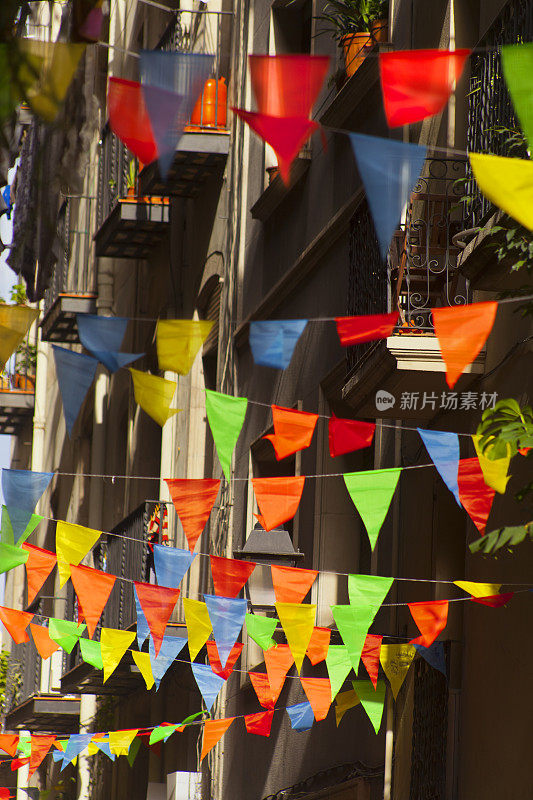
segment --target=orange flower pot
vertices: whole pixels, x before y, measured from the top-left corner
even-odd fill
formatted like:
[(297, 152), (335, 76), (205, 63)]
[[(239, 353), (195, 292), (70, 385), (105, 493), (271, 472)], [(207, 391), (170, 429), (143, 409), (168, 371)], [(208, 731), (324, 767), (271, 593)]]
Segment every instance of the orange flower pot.
[(349, 78), (357, 71), (365, 59), (369, 51), (372, 49), (374, 42), (371, 34), (366, 31), (347, 35), (342, 38), (341, 42), (344, 54), (346, 74)]
[(387, 42), (388, 38), (388, 20), (384, 18), (385, 19), (374, 20), (371, 24), (371, 33), (374, 43), (380, 43)]

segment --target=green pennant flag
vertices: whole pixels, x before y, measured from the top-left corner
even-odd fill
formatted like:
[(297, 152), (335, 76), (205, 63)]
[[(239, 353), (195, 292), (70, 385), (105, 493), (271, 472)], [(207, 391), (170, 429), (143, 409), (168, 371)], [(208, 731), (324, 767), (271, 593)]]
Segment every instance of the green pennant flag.
[(513, 45), (506, 45), (501, 47), (501, 54), (503, 73), (513, 104), (515, 111), (530, 148), (533, 146), (533, 98), (531, 88), (531, 76), (533, 72), (533, 43), (528, 43)]
[(331, 696), (332, 702), (335, 699), (352, 667), (350, 656), (345, 645), (330, 645), (328, 651), (326, 658), (326, 662), (331, 688)]
[(29, 757), (31, 753), (31, 734), (22, 733), (19, 737), (18, 745), (18, 749), (24, 757)]
[(230, 483), (231, 477), (231, 466), (232, 454), (243, 425), (248, 403), (246, 398), (235, 397), (206, 389), (206, 410), (209, 423), (221, 465), (226, 478)]
[(277, 619), (256, 614), (247, 613), (245, 618), (246, 620), (246, 627), (248, 635), (265, 651), (277, 643), (272, 639), (272, 635), (277, 625)]
[(66, 620), (51, 618), (49, 621), (49, 636), (54, 641), (64, 650), (68, 653), (71, 653), (74, 647), (85, 630), (87, 625)]
[(82, 660), (99, 670), (103, 670), (103, 665), (100, 642), (95, 640), (91, 640), (84, 638), (79, 639)]
[[(4, 504), (2, 507), (1, 526), (0, 539), (2, 543), (14, 545), (14, 534), (12, 526), (6, 506)], [(18, 537), (18, 544), (22, 545), (33, 532), (39, 523), (45, 518), (37, 514), (32, 514), (29, 522), (21, 536)]]
[(136, 737), (132, 742), (128, 751), (127, 758), (130, 767), (132, 767), (135, 761), (137, 755), (140, 749), (141, 741), (140, 737)]
[[(365, 637), (369, 627), (390, 589), (395, 578), (361, 574), (348, 575), (348, 592), (351, 605), (355, 607), (355, 612), (362, 625), (366, 625)], [(367, 619), (371, 620), (367, 624)]]
[(0, 573), (4, 573), (14, 568), (23, 564), (28, 560), (29, 552), (23, 549), (19, 546), (8, 544), (1, 542), (0, 545)]
[(378, 680), (376, 691), (371, 681), (359, 680), (352, 681), (354, 690), (359, 698), (364, 709), (372, 724), (376, 734), (378, 733), (381, 726), (381, 722), (383, 714), (386, 688), (384, 681)]
[(387, 469), (358, 472), (344, 474), (344, 480), (350, 496), (360, 515), (366, 527), (372, 550), (374, 549), (379, 533), (385, 519), (401, 473), (402, 468), (391, 468)]
[(152, 730), (149, 740), (149, 745), (154, 744), (163, 740), (166, 741), (177, 729), (178, 725), (161, 725)]

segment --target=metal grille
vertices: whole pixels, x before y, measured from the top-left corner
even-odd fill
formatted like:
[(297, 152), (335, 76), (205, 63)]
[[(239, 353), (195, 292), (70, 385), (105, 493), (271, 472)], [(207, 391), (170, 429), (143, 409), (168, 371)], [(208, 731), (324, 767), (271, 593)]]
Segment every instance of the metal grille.
[(415, 662), (414, 698), (411, 767), (410, 800), (444, 800), (446, 789), (446, 760), (448, 685), (445, 676), (427, 663), (426, 659), (418, 658)]
[(136, 161), (114, 133), (107, 126), (104, 130), (99, 148), (97, 206), (96, 210), (97, 228), (99, 229), (114, 207), (118, 199), (127, 196), (127, 179), (130, 160)]

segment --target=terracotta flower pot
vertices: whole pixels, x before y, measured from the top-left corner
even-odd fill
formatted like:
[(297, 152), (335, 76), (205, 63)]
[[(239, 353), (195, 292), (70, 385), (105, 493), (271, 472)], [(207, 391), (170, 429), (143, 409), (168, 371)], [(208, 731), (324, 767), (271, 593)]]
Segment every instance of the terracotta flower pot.
[(354, 75), (364, 61), (366, 56), (373, 46), (373, 42), (372, 35), (366, 31), (347, 35), (342, 38), (341, 42), (344, 54), (346, 73), (348, 77)]
[(375, 43), (382, 43), (387, 41), (388, 37), (388, 19), (379, 19), (375, 20), (371, 23), (371, 31), (372, 37)]

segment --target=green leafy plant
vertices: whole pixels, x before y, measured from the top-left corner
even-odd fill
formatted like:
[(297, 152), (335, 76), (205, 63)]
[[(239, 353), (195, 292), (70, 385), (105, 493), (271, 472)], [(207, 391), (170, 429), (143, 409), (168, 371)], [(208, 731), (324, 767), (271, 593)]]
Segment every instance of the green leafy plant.
[(533, 520), (524, 525), (503, 527), (495, 530), (469, 544), (470, 551), (474, 553), (493, 554), (504, 547), (507, 551), (512, 551), (513, 547), (521, 543), (528, 537), (533, 540)]
[(127, 189), (135, 189), (137, 180), (137, 167), (135, 159), (131, 159), (129, 163), (127, 177)]
[(28, 302), (26, 290), (26, 286), (24, 282), (20, 281), (12, 286), (10, 292), (10, 299), (11, 303), (18, 305), (26, 305)]
[(488, 408), (483, 412), (482, 419), (477, 429), (477, 434), (481, 437), (480, 444), (483, 454), (492, 460), (505, 457), (508, 453), (513, 457), (519, 449), (533, 447), (533, 409), (528, 406), (522, 407), (512, 398), (499, 400), (493, 408)]
[(322, 14), (314, 18), (323, 22), (326, 26), (318, 33), (331, 33), (340, 45), (344, 37), (355, 33), (370, 32), (372, 22), (386, 17), (388, 13), (388, 0), (329, 0)]

